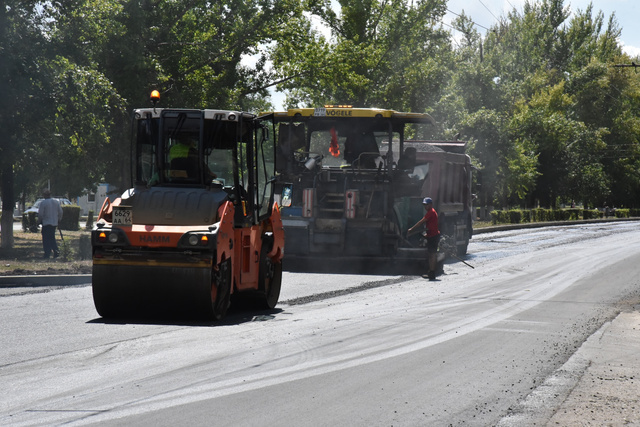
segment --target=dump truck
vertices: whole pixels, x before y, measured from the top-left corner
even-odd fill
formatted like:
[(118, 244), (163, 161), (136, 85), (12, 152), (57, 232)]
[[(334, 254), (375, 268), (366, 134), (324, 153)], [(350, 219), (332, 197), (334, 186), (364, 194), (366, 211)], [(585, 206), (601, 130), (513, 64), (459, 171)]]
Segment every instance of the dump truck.
[(210, 109), (184, 109), (158, 108), (135, 109), (132, 121), (132, 187), (112, 202), (108, 198), (101, 209), (92, 233), (93, 270), (92, 277), (93, 300), (98, 313), (104, 317), (175, 315), (218, 320), (226, 314), (232, 299), (246, 297), (266, 308), (273, 308), (277, 303), (281, 287), (284, 232), (278, 205), (274, 203), (275, 145), (272, 117), (260, 117), (246, 112)]
[(414, 171), (409, 175), (414, 178), (412, 182), (412, 189), (405, 188), (401, 191), (407, 193), (420, 194), (419, 198), (412, 198), (412, 211), (409, 222), (422, 215), (423, 210), (416, 205), (422, 195), (431, 197), (434, 201), (434, 206), (439, 216), (439, 228), (442, 234), (449, 240), (449, 244), (458, 256), (466, 255), (469, 242), (473, 234), (473, 201), (476, 197), (472, 192), (472, 174), (475, 168), (471, 163), (471, 159), (466, 153), (466, 142), (462, 141), (432, 140), (405, 140), (404, 144), (406, 156), (410, 157), (415, 154)]
[(464, 143), (439, 141), (430, 143), (421, 138), (435, 122), (428, 114), (398, 112), (393, 110), (339, 106), (326, 106), (319, 108), (300, 108), (274, 113), (277, 132), (276, 162), (277, 166), (276, 201), (280, 206), (288, 243), (286, 260), (293, 265), (308, 265), (317, 261), (344, 261), (353, 266), (371, 266), (377, 261), (426, 261), (426, 247), (420, 236), (407, 236), (407, 230), (425, 214), (421, 203), (425, 196), (433, 197), (440, 217), (441, 230), (455, 240), (456, 254), (465, 254), (472, 234), (471, 207), (471, 161), (464, 151)]

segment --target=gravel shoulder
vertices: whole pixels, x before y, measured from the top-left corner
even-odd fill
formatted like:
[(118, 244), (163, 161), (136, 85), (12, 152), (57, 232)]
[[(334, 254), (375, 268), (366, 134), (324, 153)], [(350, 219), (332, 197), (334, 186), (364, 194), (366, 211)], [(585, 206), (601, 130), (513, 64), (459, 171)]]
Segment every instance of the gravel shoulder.
[(638, 352), (640, 345), (640, 313), (637, 306), (634, 310), (621, 313), (611, 321), (607, 322), (596, 332), (589, 337), (564, 365), (537, 387), (507, 416), (500, 421), (499, 427), (513, 427), (545, 425), (546, 427), (567, 426), (640, 426), (640, 382), (638, 378), (640, 363)]
[[(550, 420), (547, 426), (571, 426), (575, 425), (586, 426), (605, 426), (640, 425), (640, 358), (638, 354), (640, 347), (640, 312), (636, 311), (630, 312), (623, 312), (612, 321), (605, 324), (581, 346), (572, 359), (581, 359), (587, 366), (579, 381)], [(571, 360), (567, 363), (576, 362)]]

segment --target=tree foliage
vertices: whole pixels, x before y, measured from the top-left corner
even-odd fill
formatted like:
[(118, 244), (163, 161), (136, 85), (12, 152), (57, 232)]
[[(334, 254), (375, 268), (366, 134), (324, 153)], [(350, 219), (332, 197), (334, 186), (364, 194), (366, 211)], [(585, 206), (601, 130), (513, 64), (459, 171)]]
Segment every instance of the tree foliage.
[[(638, 160), (638, 133), (630, 130), (637, 127), (637, 99), (637, 81), (632, 74), (612, 66), (617, 63), (631, 63), (630, 58), (623, 56), (617, 40), (621, 32), (613, 15), (606, 21), (602, 13), (594, 14), (593, 7), (574, 13), (571, 18), (562, 0), (546, 0), (539, 2), (526, 2), (521, 12), (514, 9), (482, 39), (475, 35), (465, 15), (459, 18), (455, 24), (465, 36), (462, 46), (456, 52), (459, 71), (454, 74), (446, 91), (447, 97), (437, 106), (445, 112), (440, 116), (453, 116), (464, 125), (464, 135), (476, 142), (470, 151), (485, 175), (491, 178), (481, 187), (481, 200), (505, 206), (518, 204), (552, 206), (559, 202), (579, 201), (593, 206), (605, 203), (631, 205), (640, 202), (637, 197), (640, 184), (632, 171)], [(475, 126), (464, 117), (476, 118), (480, 111), (498, 129), (492, 142), (487, 141), (486, 126)]]
[[(606, 17), (591, 6), (570, 14), (565, 0), (528, 1), (519, 9), (514, 8), (482, 36), (471, 18), (463, 13), (454, 21), (455, 33), (441, 23), (447, 7), (447, 0), (218, 0), (84, 0), (52, 1), (6, 0), (0, 8), (0, 152), (0, 192), (3, 202), (3, 231), (10, 228), (12, 205), (19, 196), (33, 198), (48, 184), (54, 193), (74, 197), (104, 179), (122, 189), (129, 184), (128, 116), (132, 108), (148, 105), (148, 95), (153, 88), (161, 90), (163, 106), (231, 108), (257, 112), (270, 109), (269, 89), (275, 87), (287, 95), (287, 106), (312, 106), (335, 103), (430, 113), (438, 120), (431, 136), (443, 140), (459, 133), (469, 142), (469, 152), (480, 171), (480, 202), (487, 205), (555, 205), (558, 201), (631, 206), (640, 205), (640, 81), (632, 69), (613, 66), (638, 61), (623, 54), (618, 39), (621, 32), (614, 15)], [(4, 231), (1, 245), (12, 245), (12, 235)]]
[(13, 246), (12, 224), (16, 182), (28, 183), (27, 175), (34, 169), (30, 161), (29, 154), (34, 151), (33, 136), (44, 132), (43, 125), (40, 119), (53, 104), (48, 89), (54, 76), (44, 66), (48, 57), (47, 46), (48, 42), (41, 30), (46, 24), (45, 15), (37, 10), (36, 2), (20, 1), (11, 1), (0, 7), (0, 95), (0, 128), (4, 129), (0, 137), (0, 192), (3, 200), (2, 213), (2, 248)]
[(327, 1), (311, 0), (306, 6), (309, 14), (331, 34), (323, 35), (306, 22), (299, 22), (292, 30), (298, 32), (289, 40), (281, 40), (273, 52), (274, 68), (283, 76), (291, 77), (279, 86), (290, 94), (288, 104), (319, 105), (329, 103), (350, 104), (356, 106), (382, 106), (404, 110), (423, 111), (440, 97), (448, 72), (448, 64), (452, 53), (448, 34), (439, 24), (447, 8), (445, 0), (407, 2), (400, 0), (381, 1), (375, 0), (340, 0), (340, 14), (336, 13), (333, 4)]

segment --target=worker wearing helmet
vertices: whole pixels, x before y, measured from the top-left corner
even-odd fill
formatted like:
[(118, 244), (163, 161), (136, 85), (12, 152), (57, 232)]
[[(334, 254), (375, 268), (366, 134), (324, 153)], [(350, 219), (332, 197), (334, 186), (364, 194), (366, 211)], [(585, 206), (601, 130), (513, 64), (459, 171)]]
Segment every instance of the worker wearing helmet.
[(429, 280), (435, 280), (436, 276), (437, 262), (437, 254), (440, 237), (440, 232), (438, 228), (438, 217), (437, 213), (433, 207), (433, 200), (429, 197), (423, 198), (423, 205), (425, 209), (425, 213), (424, 217), (408, 230), (407, 234), (411, 234), (417, 228), (423, 224), (426, 224), (426, 234), (428, 258), (429, 269), (428, 274), (423, 276), (425, 278), (429, 278)]

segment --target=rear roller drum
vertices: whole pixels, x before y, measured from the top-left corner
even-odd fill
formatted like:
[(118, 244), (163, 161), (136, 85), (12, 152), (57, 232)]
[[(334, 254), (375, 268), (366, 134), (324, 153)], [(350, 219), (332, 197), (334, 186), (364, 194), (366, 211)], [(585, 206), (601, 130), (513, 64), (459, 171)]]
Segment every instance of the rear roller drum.
[(273, 309), (277, 304), (279, 297), (281, 287), (282, 273), (282, 263), (280, 262), (274, 263), (271, 258), (266, 255), (270, 250), (270, 245), (264, 244), (262, 248), (261, 255), (259, 275), (259, 289), (264, 292), (264, 306), (268, 309)]

